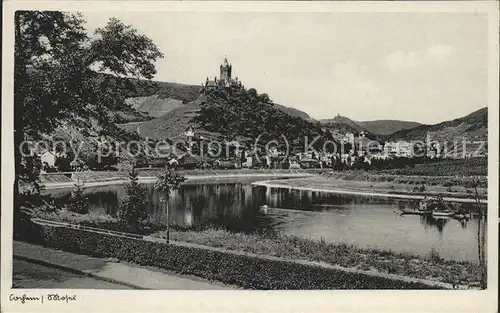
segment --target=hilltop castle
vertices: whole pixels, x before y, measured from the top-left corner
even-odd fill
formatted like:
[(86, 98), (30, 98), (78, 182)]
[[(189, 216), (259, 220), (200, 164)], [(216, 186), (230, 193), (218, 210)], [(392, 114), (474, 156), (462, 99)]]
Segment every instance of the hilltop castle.
[(228, 61), (226, 57), (223, 62), (220, 66), (220, 72), (219, 79), (216, 77), (214, 77), (214, 80), (210, 80), (207, 76), (205, 83), (202, 83), (203, 88), (202, 91), (204, 93), (210, 90), (219, 88), (223, 88), (233, 86), (237, 86), (242, 87), (242, 83), (238, 79), (238, 77), (232, 78), (232, 65)]

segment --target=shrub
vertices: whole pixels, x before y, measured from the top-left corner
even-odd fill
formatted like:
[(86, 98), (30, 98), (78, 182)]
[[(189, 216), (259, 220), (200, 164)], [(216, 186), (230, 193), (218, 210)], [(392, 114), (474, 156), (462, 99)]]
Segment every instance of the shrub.
[(432, 248), (429, 252), (428, 255), (428, 259), (432, 261), (432, 262), (441, 263), (443, 260), (440, 255), (438, 251), (436, 249)]
[(128, 224), (131, 228), (135, 230), (139, 228), (148, 215), (146, 197), (147, 199), (147, 192), (145, 188), (139, 184), (138, 179), (138, 172), (133, 168), (129, 173), (129, 177), (130, 183), (125, 187), (127, 196), (124, 201), (120, 206), (118, 212), (118, 218), (124, 223)]
[(76, 185), (75, 183), (76, 189), (72, 194), (68, 202), (68, 209), (69, 211), (81, 214), (86, 214), (88, 213), (90, 208), (89, 209), (88, 199), (83, 194), (82, 185), (78, 183)]

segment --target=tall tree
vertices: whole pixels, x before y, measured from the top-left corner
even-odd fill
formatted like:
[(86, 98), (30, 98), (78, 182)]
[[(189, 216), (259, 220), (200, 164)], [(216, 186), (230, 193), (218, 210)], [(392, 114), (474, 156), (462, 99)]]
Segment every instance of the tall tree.
[(104, 126), (111, 124), (107, 112), (125, 107), (125, 98), (130, 95), (140, 83), (151, 79), (156, 72), (154, 62), (163, 56), (151, 39), (138, 33), (135, 29), (113, 18), (104, 27), (96, 29), (93, 38), (89, 37), (84, 27), (85, 22), (82, 15), (62, 12), (46, 11), (17, 11), (15, 15), (15, 64), (14, 87), (15, 102), (14, 106), (15, 122), (15, 157), (16, 169), (15, 196), (17, 200), (20, 175), (23, 171), (23, 164), (19, 148), (23, 140), (37, 138), (42, 134), (49, 134), (65, 120), (78, 118), (87, 120), (93, 118)]
[(169, 242), (170, 224), (170, 219), (168, 202), (170, 198), (170, 194), (172, 190), (176, 190), (180, 187), (181, 183), (187, 179), (172, 169), (165, 168), (157, 177), (154, 188), (159, 191), (163, 192), (163, 196), (161, 202), (165, 204), (165, 209), (167, 217), (167, 243)]
[(125, 187), (127, 196), (123, 203), (121, 205), (119, 209), (118, 216), (120, 220), (124, 222), (131, 227), (133, 231), (139, 230), (142, 223), (148, 216), (147, 205), (147, 191), (144, 186), (140, 185), (138, 177), (139, 172), (133, 167), (129, 174), (129, 184)]

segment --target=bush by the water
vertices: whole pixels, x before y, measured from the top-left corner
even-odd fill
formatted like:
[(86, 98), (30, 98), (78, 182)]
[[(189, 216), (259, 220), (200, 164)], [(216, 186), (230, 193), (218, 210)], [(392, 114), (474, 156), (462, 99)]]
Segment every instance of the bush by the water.
[(38, 236), (28, 237), (36, 243), (71, 252), (81, 253), (97, 257), (112, 257), (146, 266), (155, 266), (173, 271), (182, 274), (195, 275), (206, 279), (219, 281), (225, 283), (240, 286), (247, 289), (343, 289), (433, 289), (437, 288), (426, 284), (393, 279), (366, 274), (283, 261), (260, 258), (210, 249), (191, 247), (175, 244), (168, 245), (163, 243), (140, 240), (62, 227), (54, 227), (37, 225)]
[(75, 213), (84, 214), (88, 213), (90, 208), (87, 199), (83, 194), (82, 186), (78, 184), (77, 184), (75, 189), (72, 194), (68, 202), (68, 210)]
[(147, 204), (147, 192), (145, 187), (140, 185), (138, 180), (138, 176), (139, 172), (133, 168), (129, 173), (129, 178), (130, 182), (125, 187), (127, 196), (123, 202), (120, 206), (118, 212), (118, 218), (123, 222), (131, 226), (132, 229), (140, 228), (144, 220), (148, 217)]

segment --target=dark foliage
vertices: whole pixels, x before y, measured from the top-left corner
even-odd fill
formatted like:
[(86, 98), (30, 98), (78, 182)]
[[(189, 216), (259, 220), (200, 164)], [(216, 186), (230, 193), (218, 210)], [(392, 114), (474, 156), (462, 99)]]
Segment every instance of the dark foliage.
[[(135, 92), (137, 85), (152, 78), (155, 73), (154, 61), (163, 56), (151, 39), (138, 33), (135, 29), (114, 18), (110, 19), (105, 27), (97, 28), (92, 39), (88, 36), (84, 26), (85, 22), (81, 15), (56, 11), (16, 11), (15, 18), (14, 124), (15, 134), (15, 147), (20, 146), (21, 142), (28, 139), (37, 139), (44, 134), (50, 134), (65, 121), (79, 119), (86, 121), (92, 119), (109, 129), (111, 122), (109, 112), (128, 108), (123, 100)], [(26, 171), (31, 170), (22, 161), (21, 154), (15, 148), (16, 180), (14, 186), (17, 200), (19, 182)], [(131, 79), (136, 79), (135, 85)], [(103, 76), (103, 72), (110, 73)]]
[(68, 210), (77, 213), (82, 214), (86, 214), (88, 213), (90, 208), (88, 202), (87, 198), (83, 194), (82, 186), (78, 184), (74, 186), (77, 188), (73, 191), (73, 192), (68, 202)]
[(118, 213), (118, 218), (123, 222), (132, 227), (132, 229), (137, 229), (141, 226), (143, 221), (147, 218), (148, 214), (147, 207), (147, 192), (145, 187), (139, 184), (138, 180), (138, 176), (139, 172), (133, 168), (129, 173), (129, 184), (125, 187), (127, 196), (123, 202), (120, 206)]
[(306, 120), (300, 117), (289, 115), (275, 106), (267, 94), (259, 95), (254, 88), (246, 89), (236, 86), (222, 88), (211, 91), (201, 105), (200, 114), (193, 118), (193, 122), (199, 123), (207, 130), (220, 133), (224, 136), (231, 139), (237, 136), (244, 136), (252, 138), (259, 138), (264, 142), (275, 140), (279, 141), (282, 147), (285, 145), (282, 135), (286, 137), (291, 146), (302, 149), (306, 140), (311, 143), (316, 136), (320, 137), (313, 146), (320, 149), (324, 141), (323, 131), (320, 125)]

